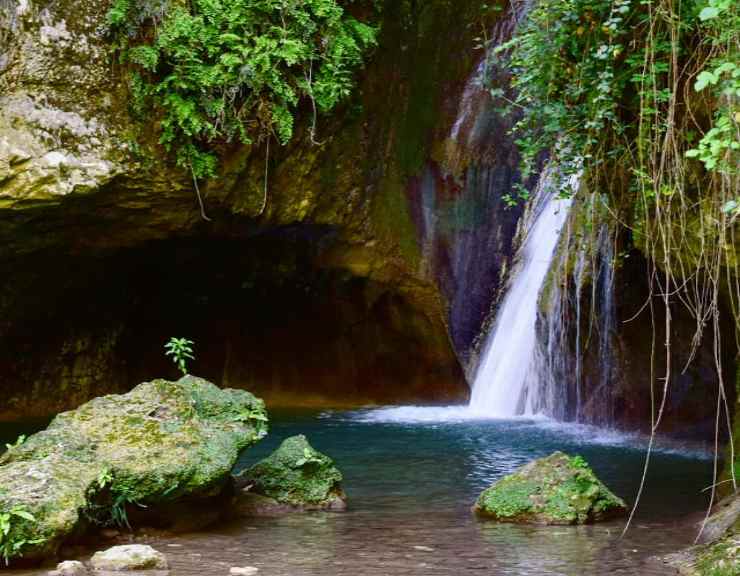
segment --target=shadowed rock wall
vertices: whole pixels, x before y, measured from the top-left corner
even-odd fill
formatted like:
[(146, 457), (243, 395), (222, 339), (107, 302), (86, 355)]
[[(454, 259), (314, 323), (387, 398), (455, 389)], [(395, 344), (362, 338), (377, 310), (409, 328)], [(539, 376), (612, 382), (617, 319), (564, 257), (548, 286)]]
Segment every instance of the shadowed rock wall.
[(300, 126), (294, 142), (270, 151), (241, 146), (224, 149), (219, 178), (202, 186), (209, 222), (202, 220), (190, 177), (175, 168), (157, 144), (157, 121), (143, 125), (129, 114), (127, 88), (108, 52), (105, 18), (110, 2), (37, 1), (0, 3), (0, 242), (0, 379), (0, 404), (6, 419), (60, 410), (105, 392), (118, 391), (170, 369), (162, 354), (163, 339), (176, 334), (196, 339), (199, 356), (193, 371), (285, 401), (370, 402), (407, 400), (464, 401), (468, 389), (449, 330), (461, 317), (449, 308), (455, 292), (444, 278), (446, 254), (425, 251), (425, 237), (413, 215), (421, 210), (417, 184), (434, 163), (434, 142), (445, 141), (458, 115), (460, 98), (478, 63), (473, 37), (499, 17), (472, 1), (387, 2), (382, 6), (380, 46), (370, 60), (354, 97), (337, 114), (319, 119), (318, 146), (310, 145)]

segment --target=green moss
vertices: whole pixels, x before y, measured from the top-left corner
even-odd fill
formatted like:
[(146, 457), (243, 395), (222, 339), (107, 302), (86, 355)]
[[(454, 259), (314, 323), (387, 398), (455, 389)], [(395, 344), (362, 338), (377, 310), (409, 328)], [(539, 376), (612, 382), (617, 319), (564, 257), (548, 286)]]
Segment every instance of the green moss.
[(698, 556), (694, 568), (697, 576), (737, 576), (740, 572), (740, 537), (728, 537), (704, 549)]
[(505, 521), (542, 523), (549, 524), (581, 524), (621, 514), (626, 510), (624, 502), (609, 491), (597, 478), (586, 462), (579, 456), (573, 457), (557, 452), (549, 457), (535, 461), (499, 481), (482, 493), (475, 506), (475, 510), (479, 515)]
[(296, 506), (328, 504), (337, 497), (344, 498), (340, 485), (342, 475), (331, 458), (313, 449), (303, 435), (287, 438), (275, 452), (243, 473), (243, 478), (252, 485), (251, 492), (271, 498), (279, 503)]
[(514, 518), (531, 510), (534, 504), (531, 498), (539, 489), (535, 482), (521, 481), (515, 478), (509, 477), (482, 493), (478, 502), (478, 506), (499, 518)]
[(58, 415), (46, 429), (0, 456), (0, 483), (5, 489), (0, 495), (0, 513), (17, 508), (27, 509), (37, 519), (30, 527), (29, 541), (35, 541), (18, 553), (38, 557), (53, 554), (64, 538), (75, 531), (83, 519), (101, 524), (126, 524), (126, 506), (134, 503), (151, 507), (183, 497), (207, 497), (221, 492), (240, 452), (263, 437), (266, 432), (266, 416), (263, 402), (243, 390), (223, 390), (204, 380), (188, 376), (177, 382), (158, 380), (140, 385), (127, 394), (97, 398), (73, 411)]
[(411, 268), (418, 267), (422, 257), (417, 240), (416, 229), (410, 215), (407, 198), (400, 180), (391, 180), (386, 182), (373, 201), (373, 220), (375, 229), (386, 245), (396, 246), (399, 253)]

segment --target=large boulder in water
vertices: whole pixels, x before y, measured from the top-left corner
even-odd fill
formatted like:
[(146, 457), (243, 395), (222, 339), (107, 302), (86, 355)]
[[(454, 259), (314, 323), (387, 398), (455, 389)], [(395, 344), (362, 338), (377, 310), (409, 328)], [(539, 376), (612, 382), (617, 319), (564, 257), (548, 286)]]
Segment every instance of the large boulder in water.
[(586, 462), (579, 456), (571, 457), (559, 451), (549, 456), (532, 462), (500, 480), (484, 491), (477, 500), (474, 510), (477, 515), (505, 522), (548, 524), (583, 524), (618, 517), (626, 512), (625, 503), (600, 482)]
[(145, 508), (153, 512), (174, 502), (201, 501), (218, 496), (229, 483), (230, 473), (241, 451), (265, 436), (267, 418), (263, 401), (242, 390), (222, 389), (200, 378), (187, 376), (176, 382), (157, 380), (141, 384), (125, 395), (113, 395), (97, 398), (72, 411), (58, 415), (47, 429), (32, 436), (0, 457), (0, 514), (8, 514), (11, 522), (9, 533), (0, 537), (0, 554), (11, 560), (18, 557), (35, 558), (53, 555), (64, 540), (92, 525), (127, 524), (130, 511)]
[(343, 510), (346, 506), (346, 497), (340, 485), (342, 475), (331, 458), (315, 450), (303, 435), (287, 438), (274, 453), (236, 477), (237, 486), (243, 488), (237, 498), (237, 512), (246, 515), (255, 515), (295, 511), (318, 510)]

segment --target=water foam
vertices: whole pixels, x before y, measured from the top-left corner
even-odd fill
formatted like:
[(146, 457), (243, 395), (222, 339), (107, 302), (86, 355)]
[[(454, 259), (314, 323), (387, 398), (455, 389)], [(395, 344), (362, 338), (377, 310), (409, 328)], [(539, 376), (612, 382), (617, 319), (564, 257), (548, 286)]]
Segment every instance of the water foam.
[[(408, 426), (443, 426), (490, 425), (492, 429), (504, 427), (520, 430), (529, 429), (536, 433), (546, 434), (554, 438), (559, 438), (564, 444), (582, 446), (600, 446), (633, 450), (647, 450), (650, 436), (639, 432), (631, 432), (579, 423), (557, 421), (542, 414), (501, 417), (486, 416), (468, 406), (458, 405), (456, 406), (395, 406), (365, 409), (346, 412), (325, 412), (324, 417), (366, 424)], [(660, 437), (655, 441), (654, 452), (696, 459), (709, 459), (713, 457), (712, 452), (702, 443)]]

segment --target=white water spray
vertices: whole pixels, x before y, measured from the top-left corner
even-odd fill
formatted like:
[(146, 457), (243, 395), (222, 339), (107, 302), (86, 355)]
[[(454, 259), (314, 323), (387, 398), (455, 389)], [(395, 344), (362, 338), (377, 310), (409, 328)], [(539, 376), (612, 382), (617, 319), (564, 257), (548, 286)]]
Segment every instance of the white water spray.
[[(544, 173), (536, 197), (541, 205), (536, 208), (534, 219), (520, 250), (518, 267), (514, 271), (514, 277), (498, 312), (493, 329), (487, 340), (483, 356), (474, 381), (470, 405), (471, 412), (486, 417), (509, 417), (524, 414), (533, 414), (538, 403), (536, 396), (539, 387), (527, 385), (534, 359), (536, 342), (536, 321), (539, 295), (551, 264), (561, 231), (566, 221), (571, 203), (571, 199), (559, 199), (551, 179)], [(577, 177), (572, 177), (569, 184), (574, 191), (577, 184)]]

